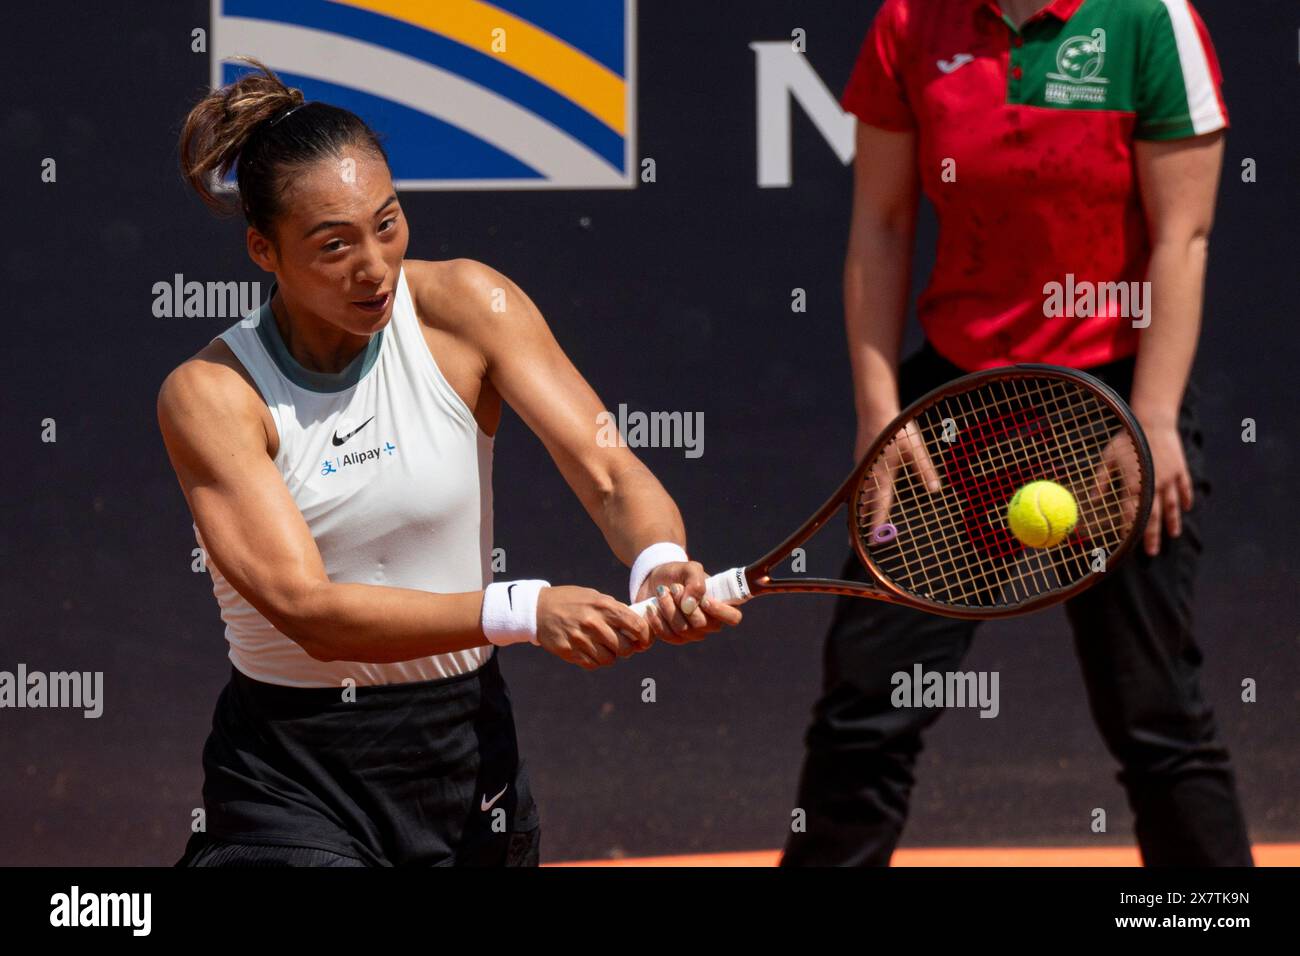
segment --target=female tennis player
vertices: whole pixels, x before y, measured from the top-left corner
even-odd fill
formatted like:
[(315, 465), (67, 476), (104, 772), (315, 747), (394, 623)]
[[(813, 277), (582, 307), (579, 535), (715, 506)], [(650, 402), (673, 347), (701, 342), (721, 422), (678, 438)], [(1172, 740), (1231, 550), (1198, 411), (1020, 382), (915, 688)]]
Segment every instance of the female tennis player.
[[(276, 278), (262, 307), (170, 373), (159, 392), (158, 421), (211, 572), (233, 663), (204, 751), (206, 830), (191, 837), (182, 865), (530, 865), (538, 862), (539, 828), (495, 648), (527, 642), (589, 670), (663, 641), (685, 643), (741, 619), (739, 611), (704, 598), (705, 571), (686, 555), (683, 522), (671, 497), (629, 450), (597, 442), (600, 400), (564, 355), (535, 306), (511, 280), (477, 261), (407, 261), (408, 226), (377, 136), (355, 114), (323, 103), (307, 102), (254, 59), (256, 70), (199, 101), (186, 119), (180, 146), (183, 174), (211, 207), (224, 207), (214, 181), (235, 169), (251, 259)], [(630, 600), (659, 594), (648, 620), (598, 591), (535, 580), (492, 581), (492, 451), (504, 400), (541, 439), (612, 548), (631, 567)]]
[[(859, 457), (904, 404), (964, 372), (1029, 361), (1086, 369), (1126, 396), (1150, 443), (1156, 498), (1142, 549), (1105, 581), (1066, 605), (1094, 719), (1122, 771), (1143, 861), (1149, 865), (1249, 865), (1253, 860), (1229, 760), (1199, 686), (1201, 655), (1192, 632), (1193, 581), (1202, 546), (1194, 500), (1207, 492), (1191, 368), (1198, 338), (1208, 243), (1227, 123), (1217, 62), (1203, 23), (1184, 0), (886, 0), (867, 35), (841, 103), (858, 121), (853, 210), (844, 273), (846, 326), (854, 376)], [(887, 864), (905, 823), (922, 732), (942, 711), (891, 706), (891, 675), (921, 663), (927, 671), (957, 671), (973, 637), (974, 624), (871, 601), (840, 600), (826, 641), (824, 693), (815, 707), (798, 796), (808, 826), (788, 838), (783, 864)], [(918, 194), (922, 189), (936, 208), (939, 232), (934, 270), (916, 308), (927, 342), (899, 367)], [(843, 574), (863, 579), (859, 563), (850, 556)], [(898, 459), (918, 461), (900, 435)], [(1092, 820), (1079, 808), (1080, 833)]]

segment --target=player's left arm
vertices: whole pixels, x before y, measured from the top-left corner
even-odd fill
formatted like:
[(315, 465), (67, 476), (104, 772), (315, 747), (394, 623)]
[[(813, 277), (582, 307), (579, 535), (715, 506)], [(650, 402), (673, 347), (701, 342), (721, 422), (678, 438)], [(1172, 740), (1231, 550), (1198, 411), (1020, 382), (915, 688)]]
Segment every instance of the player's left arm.
[(1151, 245), (1147, 325), (1140, 333), (1134, 384), (1130, 403), (1148, 437), (1154, 465), (1154, 503), (1143, 540), (1148, 555), (1158, 553), (1162, 529), (1175, 538), (1181, 533), (1181, 514), (1193, 504), (1193, 488), (1177, 426), (1179, 409), (1195, 353), (1199, 333), (1208, 245), (1223, 154), (1223, 131), (1229, 124), (1222, 88), (1223, 77), (1208, 30), (1189, 0), (1147, 4), (1139, 27), (1135, 106), (1134, 148), (1136, 169)]
[[(485, 264), (467, 259), (454, 262), (452, 307), (462, 312), (456, 326), (474, 341), (485, 358), (486, 376), (501, 396), (541, 440), (564, 477), (619, 559), (630, 566), (651, 543), (670, 542), (685, 548), (686, 538), (682, 517), (672, 497), (632, 451), (616, 442), (601, 441), (604, 405), (561, 348), (536, 305), (512, 280)], [(665, 588), (649, 624), (655, 636), (674, 644), (698, 639), (726, 624), (738, 623), (740, 611), (713, 601), (701, 607), (707, 575), (699, 561), (666, 562), (653, 568), (635, 596), (635, 601)]]
[(1177, 140), (1136, 141), (1135, 148), (1137, 172), (1152, 248), (1148, 271), (1150, 294), (1147, 302), (1149, 325), (1141, 330), (1130, 404), (1150, 442), (1155, 470), (1155, 499), (1143, 542), (1149, 555), (1158, 552), (1162, 527), (1173, 538), (1181, 534), (1181, 513), (1193, 505), (1193, 489), (1178, 429), (1178, 414), (1199, 338), (1208, 247), (1223, 154), (1223, 131), (1203, 135)]

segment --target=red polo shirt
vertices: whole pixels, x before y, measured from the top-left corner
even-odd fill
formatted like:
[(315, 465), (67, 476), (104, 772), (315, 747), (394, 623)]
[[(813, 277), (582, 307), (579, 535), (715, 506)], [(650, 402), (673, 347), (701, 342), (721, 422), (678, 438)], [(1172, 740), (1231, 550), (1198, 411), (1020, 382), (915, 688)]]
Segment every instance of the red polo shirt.
[(1141, 283), (1146, 277), (1150, 248), (1134, 162), (1134, 139), (1163, 140), (1204, 134), (1228, 126), (1218, 63), (1202, 21), (1186, 0), (1056, 0), (1017, 30), (992, 0), (887, 0), (871, 26), (842, 99), (842, 106), (869, 125), (893, 131), (915, 130), (922, 188), (937, 210), (939, 232), (935, 267), (918, 305), (919, 320), (936, 350), (968, 371), (1026, 361), (1087, 368), (1135, 353), (1141, 300), (1122, 295), (1118, 283)]

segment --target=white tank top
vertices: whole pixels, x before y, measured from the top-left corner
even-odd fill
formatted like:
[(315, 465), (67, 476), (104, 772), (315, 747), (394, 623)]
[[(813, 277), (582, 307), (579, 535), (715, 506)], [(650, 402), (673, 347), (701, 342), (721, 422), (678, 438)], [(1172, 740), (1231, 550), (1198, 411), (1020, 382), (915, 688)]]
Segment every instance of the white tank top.
[[(482, 432), (469, 408), (443, 377), (420, 330), (404, 272), (399, 272), (391, 319), (342, 373), (328, 374), (306, 370), (290, 357), (270, 309), (275, 283), (260, 308), (220, 335), (247, 370), (267, 403), (280, 439), (275, 464), (314, 538), (330, 580), (450, 593), (481, 590), (491, 582), (493, 438)], [(470, 672), (485, 664), (493, 650), (488, 646), (395, 663), (319, 662), (274, 627), (230, 585), (212, 561), (208, 562), (233, 665), (256, 681), (296, 687), (340, 686), (345, 677), (364, 685), (425, 681)]]

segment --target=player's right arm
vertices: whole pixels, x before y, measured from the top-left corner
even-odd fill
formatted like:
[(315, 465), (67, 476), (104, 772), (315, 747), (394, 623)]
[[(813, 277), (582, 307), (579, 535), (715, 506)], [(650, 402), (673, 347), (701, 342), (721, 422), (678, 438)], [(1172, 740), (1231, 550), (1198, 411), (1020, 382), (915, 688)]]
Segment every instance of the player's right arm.
[[(860, 461), (876, 438), (899, 412), (898, 363), (906, 314), (919, 187), (914, 132), (884, 130), (861, 122), (857, 124), (853, 207), (843, 281), (846, 331), (853, 375), (857, 428), (853, 460)], [(910, 424), (873, 468), (875, 493), (869, 507), (873, 526), (886, 522), (892, 503), (892, 476), (901, 465), (912, 465), (931, 491), (938, 491), (939, 479), (916, 426)]]
[[(316, 659), (391, 663), (488, 644), (480, 624), (483, 591), (437, 594), (419, 590), (330, 581), (316, 543), (271, 458), (257, 394), (238, 372), (220, 362), (196, 358), (181, 365), (164, 380), (157, 401), (158, 421), (169, 456), (211, 561), (244, 598), (278, 629)], [(559, 588), (567, 612), (562, 618), (538, 622), (539, 639), (555, 655), (587, 668), (612, 662), (621, 645), (614, 630), (642, 631), (645, 622), (613, 599), (584, 588)]]
[(911, 263), (919, 191), (915, 132), (883, 130), (861, 122), (857, 123), (852, 215), (843, 275), (845, 323), (853, 376), (858, 428), (854, 459), (858, 461), (878, 434), (900, 410), (897, 371), (910, 285)]

